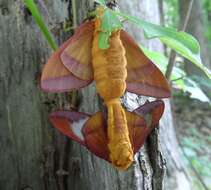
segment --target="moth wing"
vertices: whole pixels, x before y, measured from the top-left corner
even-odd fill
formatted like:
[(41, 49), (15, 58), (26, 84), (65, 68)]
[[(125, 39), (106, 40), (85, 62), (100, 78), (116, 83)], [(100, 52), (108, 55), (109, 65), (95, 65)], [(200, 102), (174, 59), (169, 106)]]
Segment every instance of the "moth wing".
[(134, 154), (139, 150), (152, 130), (156, 127), (163, 113), (164, 109), (164, 105), (163, 101), (159, 100), (153, 102), (147, 103), (142, 106), (141, 106), (135, 110), (136, 111), (130, 112), (126, 111), (126, 114), (129, 132), (130, 140), (133, 148)]
[(109, 155), (108, 144), (108, 140), (107, 136), (106, 127), (107, 123), (103, 116), (102, 112), (98, 112), (90, 118), (87, 122), (85, 127), (84, 127), (82, 131), (85, 137), (87, 148), (93, 153), (97, 156), (105, 160), (110, 162), (109, 159)]
[(154, 65), (150, 59), (145, 56), (143, 52), (130, 35), (126, 32), (122, 30), (121, 31), (121, 40), (126, 51), (127, 67), (127, 80), (126, 78), (127, 86), (127, 91), (135, 93), (140, 95), (144, 95), (158, 98), (162, 98), (169, 97), (170, 95), (170, 88), (167, 81), (159, 69)]
[(85, 146), (85, 138), (83, 134), (82, 133), (82, 129), (87, 120), (90, 118), (90, 115), (85, 114), (83, 113), (71, 111), (57, 111), (50, 114), (49, 119), (52, 125), (56, 128), (62, 133), (66, 136), (79, 143)]
[(42, 90), (50, 92), (62, 92), (69, 91), (72, 89), (78, 89), (87, 86), (93, 80), (82, 80), (74, 76), (63, 64), (60, 58), (61, 54), (71, 41), (71, 39), (69, 39), (57, 50), (54, 52), (45, 65), (42, 72), (41, 81), (41, 86)]
[(108, 161), (109, 161), (109, 155), (107, 146), (108, 142), (106, 132), (106, 121), (105, 121), (101, 112), (98, 112), (92, 116), (82, 113), (78, 112), (64, 111), (58, 111), (50, 114), (50, 121), (53, 125), (56, 128), (62, 133), (68, 137), (84, 146), (97, 156)]
[(135, 113), (126, 111), (127, 123), (128, 125), (129, 135), (134, 154), (137, 152), (144, 143), (147, 134), (146, 132), (147, 126), (146, 128), (146, 123), (143, 117), (141, 117), (136, 114)]
[(70, 42), (61, 55), (61, 59), (66, 68), (77, 77), (84, 80), (92, 80), (93, 78), (92, 59), (91, 51), (92, 47), (93, 38), (94, 26), (94, 22), (92, 21), (88, 21), (79, 26), (74, 35), (71, 37)]

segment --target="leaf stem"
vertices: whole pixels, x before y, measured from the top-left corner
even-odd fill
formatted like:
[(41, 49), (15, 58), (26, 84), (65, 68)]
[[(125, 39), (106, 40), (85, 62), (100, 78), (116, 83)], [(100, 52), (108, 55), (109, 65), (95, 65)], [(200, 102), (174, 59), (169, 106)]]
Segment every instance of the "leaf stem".
[(184, 79), (186, 76), (185, 75), (178, 78), (171, 80), (171, 82), (173, 82)]
[(165, 76), (169, 82), (172, 73), (176, 57), (176, 52), (175, 51), (171, 49), (169, 57), (169, 61), (168, 62), (166, 71)]
[(24, 0), (24, 3), (26, 6), (30, 11), (36, 23), (39, 27), (41, 31), (45, 37), (47, 41), (54, 51), (55, 50), (57, 49), (57, 45), (54, 40), (43, 19), (36, 5), (33, 0)]
[[(170, 81), (171, 74), (173, 70), (174, 65), (176, 57), (176, 53), (175, 51), (171, 49), (168, 63), (167, 68), (165, 75), (168, 81), (169, 79)], [(187, 27), (188, 22), (190, 17), (191, 12), (194, 1), (195, 0), (191, 0), (189, 4), (186, 16), (183, 24), (181, 28), (181, 31), (185, 31)]]
[[(159, 6), (160, 18), (160, 22), (161, 26), (165, 27), (165, 23), (164, 10), (164, 4), (163, 0), (159, 0)], [(168, 55), (167, 52), (167, 45), (163, 43), (164, 51), (164, 55), (167, 56)]]
[(76, 28), (77, 26), (77, 19), (76, 6), (76, 0), (72, 0), (72, 7), (73, 21), (73, 28)]

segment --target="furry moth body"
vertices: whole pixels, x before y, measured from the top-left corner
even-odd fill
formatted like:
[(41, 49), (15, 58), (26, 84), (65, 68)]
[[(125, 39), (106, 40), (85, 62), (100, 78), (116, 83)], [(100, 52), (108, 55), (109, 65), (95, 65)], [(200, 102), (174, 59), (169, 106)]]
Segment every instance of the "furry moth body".
[(120, 101), (120, 97), (124, 94), (126, 87), (126, 82), (127, 72), (126, 67), (127, 61), (125, 55), (125, 50), (120, 38), (120, 31), (114, 31), (111, 35), (109, 40), (110, 44), (109, 48), (104, 50), (99, 48), (98, 42), (100, 29), (100, 19), (95, 19), (95, 28), (93, 41), (92, 54), (92, 62), (94, 74), (94, 79), (96, 83), (96, 88), (98, 93), (104, 100), (107, 107), (108, 113), (107, 119), (108, 133), (108, 140), (109, 138), (108, 146), (110, 153), (110, 159), (113, 164), (120, 169), (124, 169), (128, 168), (133, 160), (133, 152), (129, 137), (127, 125), (127, 121), (125, 113), (121, 105)]

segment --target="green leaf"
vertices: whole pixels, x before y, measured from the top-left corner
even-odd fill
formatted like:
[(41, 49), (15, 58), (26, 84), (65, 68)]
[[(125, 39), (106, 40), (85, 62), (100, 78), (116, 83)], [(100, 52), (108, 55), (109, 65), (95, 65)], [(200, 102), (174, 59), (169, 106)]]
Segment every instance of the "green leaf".
[(95, 2), (96, 2), (103, 6), (106, 6), (106, 4), (104, 0), (95, 0)]
[(98, 42), (100, 50), (101, 49), (105, 49), (109, 48), (109, 42), (108, 44), (109, 40), (110, 34), (111, 33), (101, 32), (99, 34)]
[(99, 48), (104, 49), (110, 48), (109, 47), (109, 38), (112, 32), (118, 29), (122, 28), (122, 24), (118, 17), (109, 9), (105, 9), (103, 16), (99, 19), (101, 19), (101, 32), (99, 34)]
[(209, 70), (202, 64), (200, 56), (200, 53), (196, 54), (188, 48), (182, 45), (177, 39), (173, 39), (168, 37), (161, 37), (160, 40), (171, 48), (175, 50), (178, 53), (184, 57), (189, 60), (193, 63), (203, 71), (204, 71), (209, 78), (211, 78), (211, 75)]
[(160, 40), (171, 48), (173, 49), (179, 54), (186, 58), (192, 62), (206, 73), (209, 78), (211, 78), (211, 76), (210, 72), (206, 69), (201, 62), (200, 55), (200, 47), (198, 41), (192, 36), (184, 32), (177, 32), (175, 29), (171, 28), (164, 27), (147, 22), (133, 16), (128, 15), (120, 12), (114, 11), (113, 12), (117, 15), (119, 15), (135, 24), (139, 27), (143, 29), (145, 33), (145, 36), (149, 39), (155, 38), (159, 38)]
[(184, 46), (188, 48), (194, 53), (199, 53), (200, 49), (199, 45), (196, 39), (192, 36), (184, 32), (177, 32), (176, 29), (164, 27), (154, 24), (147, 22), (136, 17), (125, 14), (120, 12), (114, 11), (116, 13), (135, 24), (139, 27), (143, 29), (147, 38), (151, 39), (152, 38), (168, 37), (172, 39), (174, 39), (178, 41)]
[(101, 30), (104, 32), (111, 32), (118, 29), (122, 28), (122, 24), (118, 17), (109, 9), (105, 9), (104, 13), (101, 19)]
[(208, 98), (207, 95), (202, 91), (197, 83), (191, 79), (187, 77), (184, 79), (185, 85), (185, 91), (189, 92), (190, 93), (190, 97), (194, 99), (197, 99), (203, 102), (210, 102), (209, 96)]
[[(174, 87), (178, 88), (183, 91), (186, 92), (190, 93), (190, 97), (193, 98), (198, 99), (201, 101), (208, 102), (210, 101), (208, 97), (207, 97), (196, 83), (192, 79), (187, 77), (185, 72), (180, 68), (176, 66), (174, 66), (171, 77)], [(140, 46), (144, 53), (153, 63), (157, 65), (162, 72), (165, 73), (167, 67), (168, 61), (167, 57), (163, 56), (165, 55), (159, 52), (152, 51), (142, 46)]]
[(48, 31), (48, 27), (45, 24), (41, 15), (39, 12), (37, 7), (33, 0), (24, 0), (24, 3), (30, 11), (35, 20), (36, 23), (39, 27), (41, 31), (46, 39), (48, 43), (54, 51), (55, 50), (57, 49), (57, 46), (49, 30)]
[(211, 89), (211, 79), (205, 78), (201, 76), (195, 75), (193, 75), (189, 77), (191, 78), (191, 79), (195, 81), (199, 84), (206, 87)]
[(157, 65), (162, 72), (165, 73), (168, 62), (168, 60), (166, 56), (162, 53), (154, 51), (148, 49), (143, 46), (140, 45), (140, 47), (144, 53), (153, 63)]
[[(144, 53), (152, 62), (158, 66), (160, 70), (164, 73), (166, 72), (167, 65), (168, 63), (168, 59), (163, 53), (152, 51), (142, 46), (140, 46)], [(171, 79), (171, 80), (175, 80), (186, 75), (184, 71), (177, 67), (174, 67), (172, 72)]]

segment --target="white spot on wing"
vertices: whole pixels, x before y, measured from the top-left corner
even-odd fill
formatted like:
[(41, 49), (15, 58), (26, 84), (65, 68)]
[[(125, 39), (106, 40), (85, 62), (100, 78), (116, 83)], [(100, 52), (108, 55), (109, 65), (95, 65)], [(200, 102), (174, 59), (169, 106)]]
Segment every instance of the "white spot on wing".
[(84, 140), (84, 137), (82, 133), (82, 129), (84, 125), (89, 118), (90, 117), (86, 117), (84, 118), (79, 119), (81, 120), (76, 121), (71, 124), (71, 122), (69, 125), (72, 130), (74, 134), (82, 140)]

